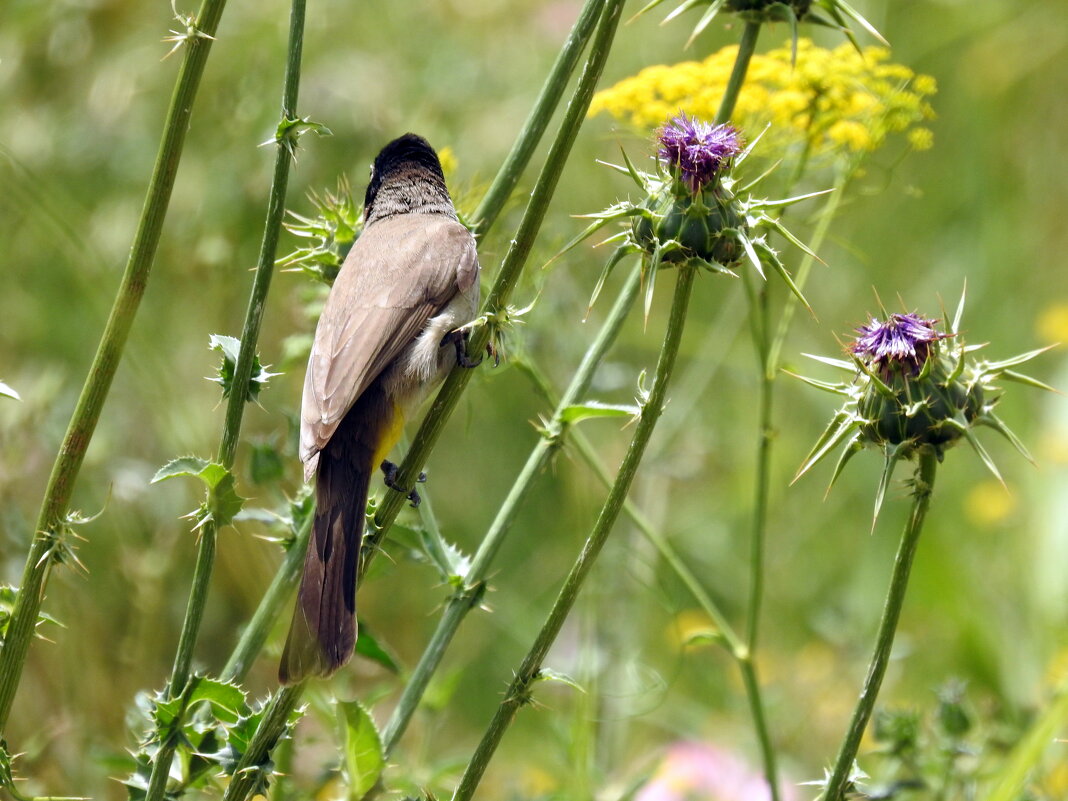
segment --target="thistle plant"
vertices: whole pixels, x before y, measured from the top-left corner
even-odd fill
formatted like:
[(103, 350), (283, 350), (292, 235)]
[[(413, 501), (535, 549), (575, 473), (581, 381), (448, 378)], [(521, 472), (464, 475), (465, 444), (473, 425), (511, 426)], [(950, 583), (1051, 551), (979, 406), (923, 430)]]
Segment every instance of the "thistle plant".
[(917, 464), (910, 482), (913, 508), (900, 542), (869, 669), (847, 731), (821, 797), (822, 801), (841, 801), (860, 774), (853, 763), (885, 675), (918, 541), (929, 507), (938, 465), (943, 461), (946, 450), (965, 439), (996, 478), (1002, 479), (997, 467), (974, 433), (977, 427), (986, 426), (1000, 432), (1026, 459), (1032, 459), (1023, 444), (993, 410), (1001, 395), (995, 381), (1006, 380), (1049, 390), (1047, 385), (1014, 369), (1046, 350), (1040, 349), (999, 361), (977, 360), (972, 355), (977, 349), (966, 345), (959, 329), (965, 301), (963, 296), (952, 321), (945, 320), (945, 331), (936, 330), (937, 320), (915, 313), (884, 314), (857, 328), (857, 336), (847, 347), (848, 360), (815, 358), (852, 374), (850, 380), (835, 383), (803, 377), (806, 383), (846, 399), (798, 471), (798, 478), (841, 445), (842, 450), (831, 479), (832, 487), (848, 461), (867, 446), (883, 452), (884, 467), (875, 495), (874, 525), (896, 465), (903, 460)]
[(842, 449), (831, 479), (831, 487), (854, 455), (866, 447), (881, 450), (885, 464), (876, 495), (873, 528), (897, 463), (914, 458), (921, 449), (930, 450), (940, 463), (946, 450), (962, 440), (966, 440), (997, 480), (1003, 480), (997, 466), (974, 432), (981, 425), (1001, 433), (1028, 461), (1034, 461), (1025, 446), (994, 411), (1001, 396), (996, 381), (1005, 380), (1050, 390), (1048, 386), (1013, 369), (1046, 351), (1047, 347), (1002, 360), (977, 360), (971, 355), (984, 346), (967, 346), (959, 330), (965, 302), (963, 296), (953, 319), (944, 321), (946, 331), (937, 331), (938, 320), (913, 313), (883, 313), (883, 319), (874, 318), (856, 329), (857, 337), (847, 347), (848, 360), (812, 357), (852, 374), (849, 381), (831, 382), (801, 377), (808, 384), (847, 398), (799, 469), (795, 481), (841, 445)]
[(766, 239), (765, 232), (774, 229), (803, 251), (815, 255), (769, 212), (824, 193), (815, 193), (778, 200), (757, 199), (750, 193), (756, 182), (740, 186), (732, 170), (744, 163), (758, 140), (743, 151), (739, 132), (729, 123), (711, 124), (680, 114), (659, 128), (656, 173), (640, 172), (623, 152), (625, 167), (610, 165), (629, 176), (645, 196), (640, 202), (622, 201), (599, 213), (585, 215), (596, 220), (567, 245), (562, 253), (572, 248), (610, 222), (630, 220), (630, 227), (604, 241), (620, 243), (605, 265), (597, 281), (590, 302), (591, 308), (616, 265), (628, 254), (640, 254), (646, 320), (652, 304), (657, 270), (665, 267), (684, 263), (711, 272), (737, 277), (736, 267), (749, 263), (763, 279), (766, 266), (774, 270), (803, 304), (808, 305), (786, 268)]

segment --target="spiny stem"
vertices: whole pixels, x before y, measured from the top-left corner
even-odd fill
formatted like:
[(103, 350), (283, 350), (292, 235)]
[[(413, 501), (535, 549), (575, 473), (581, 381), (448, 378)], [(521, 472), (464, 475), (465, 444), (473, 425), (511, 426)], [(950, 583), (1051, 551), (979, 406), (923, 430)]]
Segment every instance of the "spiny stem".
[(50, 475), (20, 587), (0, 656), (0, 734), (5, 728), (37, 622), (51, 565), (49, 550), (54, 537), (59, 535), (84, 456), (91, 440), (120, 361), (151, 270), (181, 156), (195, 98), (211, 46), (226, 0), (204, 0), (194, 26), (202, 35), (185, 40), (185, 51), (167, 114), (162, 138), (135, 236), (116, 298), (88, 375)]
[(266, 711), (238, 764), (223, 797), (223, 801), (243, 801), (273, 770), (269, 758), (280, 738), (285, 732), (291, 715), (298, 705), (305, 686), (303, 682), (296, 685), (284, 687), (271, 698)]
[[(586, 63), (555, 139), (552, 144), (520, 224), (505, 256), (496, 279), (483, 306), (483, 314), (491, 319), (505, 312), (509, 298), (526, 262), (588, 108), (612, 44), (622, 7), (622, 0), (604, 0), (604, 8)], [(424, 419), (398, 472), (397, 482), (400, 487), (414, 486), (415, 480), (471, 377), (472, 370), (454, 369), (447, 378)], [(360, 574), (365, 571), (369, 560), (407, 498), (404, 492), (388, 490), (375, 520), (378, 531), (365, 538)], [(474, 330), (469, 346), (472, 352), (481, 352), (489, 342), (491, 331), (488, 325)]]
[[(241, 344), (225, 418), (218, 456), (219, 462), (228, 469), (232, 467), (236, 451), (263, 314), (274, 266), (278, 238), (285, 209), (285, 200), (292, 157), (292, 143), (284, 138), (278, 138), (274, 170), (263, 237), (241, 338)], [(218, 525), (211, 519), (201, 529), (195, 571), (168, 689), (171, 699), (182, 694), (189, 679), (194, 649), (206, 606), (214, 560)], [(296, 119), (296, 106), (299, 87), (306, 0), (292, 0), (288, 47), (281, 109), (282, 121)], [(176, 739), (162, 742), (154, 760), (145, 801), (161, 801), (165, 793), (171, 763), (177, 743)]]
[(464, 617), (481, 597), (483, 586), (493, 560), (517, 516), (520, 505), (554, 454), (561, 448), (568, 433), (578, 433), (562, 420), (566, 409), (581, 400), (605, 354), (614, 342), (638, 293), (640, 273), (636, 268), (628, 278), (614, 306), (585, 355), (569, 386), (560, 400), (543, 436), (535, 446), (476, 552), (465, 580), (466, 588), (451, 598), (439, 623), (410, 678), (398, 703), (383, 733), (383, 752), (388, 756), (404, 732), (430, 680)]
[(602, 7), (602, 0), (587, 0), (554, 64), (537, 100), (512, 148), (473, 215), (473, 232), (478, 239), (483, 237), (496, 220), (529, 162), (557, 107), (570, 77), (573, 72), (594, 28)]
[(770, 371), (768, 362), (770, 345), (769, 338), (770, 317), (769, 308), (769, 288), (766, 281), (762, 283), (751, 296), (750, 312), (754, 320), (753, 329), (760, 370), (759, 393), (759, 423), (753, 510), (750, 535), (750, 587), (746, 633), (746, 641), (749, 652), (756, 652), (763, 596), (764, 574), (764, 564), (773, 431), (772, 407), (774, 388), (774, 374)]
[(677, 267), (677, 281), (667, 329), (656, 368), (654, 383), (642, 408), (635, 432), (614, 483), (591, 533), (567, 577), (550, 612), (497, 710), (464, 773), (452, 801), (470, 801), (489, 762), (519, 708), (529, 701), (533, 683), (538, 679), (545, 656), (555, 640), (575, 601), (579, 591), (618, 517), (665, 402), (667, 386), (674, 368), (683, 331), (694, 279), (695, 268), (687, 264)]
[(843, 801), (844, 793), (864, 731), (872, 713), (889, 660), (915, 552), (929, 506), (938, 464), (937, 454), (931, 446), (922, 446), (918, 452), (918, 462), (913, 481), (913, 506), (898, 549), (873, 653), (866, 678), (846, 734), (838, 753), (833, 771), (822, 796), (823, 801)]

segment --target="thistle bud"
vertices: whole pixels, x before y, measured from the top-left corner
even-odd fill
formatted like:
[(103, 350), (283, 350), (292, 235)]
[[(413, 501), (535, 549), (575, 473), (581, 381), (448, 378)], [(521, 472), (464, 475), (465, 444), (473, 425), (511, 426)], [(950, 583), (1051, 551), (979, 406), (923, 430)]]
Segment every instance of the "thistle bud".
[[(672, 178), (640, 205), (649, 212), (636, 217), (632, 229), (635, 242), (648, 253), (661, 248), (664, 261), (679, 262), (695, 257), (729, 267), (745, 256), (737, 234), (746, 230), (744, 209), (720, 180), (741, 148), (738, 132), (730, 124), (710, 125), (680, 114), (658, 131), (660, 165)], [(676, 247), (663, 247), (668, 243), (677, 243)]]
[(869, 382), (857, 405), (862, 421), (859, 428), (862, 439), (875, 445), (911, 443), (916, 446), (927, 444), (943, 449), (956, 442), (983, 410), (983, 391), (979, 382), (966, 387), (952, 360), (941, 353), (938, 343), (951, 335), (935, 331), (936, 322), (911, 313), (889, 315), (885, 321), (874, 319), (857, 329), (858, 338), (848, 347), (878, 380)]
[(940, 461), (945, 449), (964, 438), (995, 477), (1001, 479), (998, 469), (974, 432), (979, 427), (989, 427), (1001, 433), (1026, 459), (1032, 459), (1023, 444), (993, 410), (1001, 394), (994, 382), (1000, 379), (1048, 390), (1053, 388), (1013, 369), (1045, 351), (1040, 349), (998, 361), (974, 359), (975, 347), (966, 347), (958, 333), (965, 305), (963, 296), (951, 323), (946, 319), (946, 334), (935, 329), (936, 321), (914, 313), (886, 315), (885, 320), (874, 319), (856, 329), (857, 337), (847, 348), (853, 357), (850, 361), (813, 357), (852, 374), (849, 380), (835, 383), (798, 376), (808, 384), (846, 399), (798, 471), (795, 481), (839, 446), (844, 446), (831, 480), (832, 486), (850, 459), (867, 446), (883, 451), (884, 470), (876, 495), (874, 524), (897, 461), (915, 458), (921, 449), (932, 450)]

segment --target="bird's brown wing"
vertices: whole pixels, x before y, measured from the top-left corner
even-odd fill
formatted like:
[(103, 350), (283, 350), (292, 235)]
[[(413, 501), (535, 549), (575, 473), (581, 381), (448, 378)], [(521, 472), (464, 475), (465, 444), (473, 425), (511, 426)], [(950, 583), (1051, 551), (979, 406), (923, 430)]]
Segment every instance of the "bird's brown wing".
[(458, 292), (467, 290), (478, 276), (475, 240), (461, 224), (445, 216), (406, 213), (368, 225), (348, 254), (323, 309), (312, 346), (303, 393), (301, 423), (301, 459), (312, 469), (316, 455), (327, 443), (347, 411), (363, 391), (422, 329)]

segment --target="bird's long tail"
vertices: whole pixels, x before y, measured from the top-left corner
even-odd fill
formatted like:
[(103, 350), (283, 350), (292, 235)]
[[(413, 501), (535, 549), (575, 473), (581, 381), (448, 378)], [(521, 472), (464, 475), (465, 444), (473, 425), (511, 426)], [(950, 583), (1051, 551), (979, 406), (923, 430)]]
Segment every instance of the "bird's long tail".
[(279, 680), (284, 684), (292, 684), (310, 676), (329, 676), (350, 659), (356, 640), (355, 598), (360, 549), (370, 480), (390, 445), (395, 424), (392, 405), (376, 380), (360, 397), (344, 418), (320, 455), (316, 484), (316, 510), (294, 614), (279, 667)]

